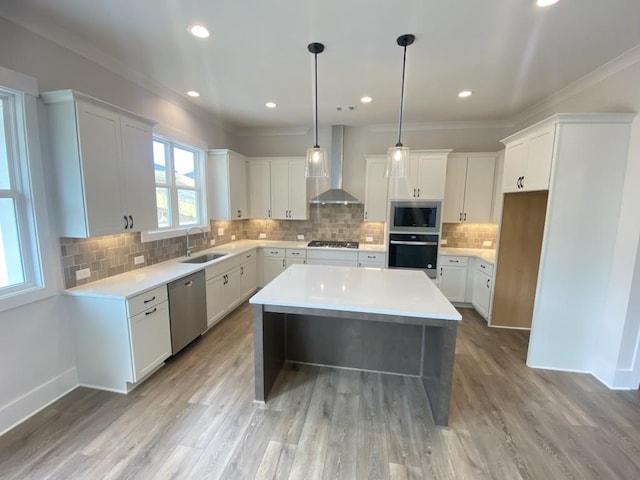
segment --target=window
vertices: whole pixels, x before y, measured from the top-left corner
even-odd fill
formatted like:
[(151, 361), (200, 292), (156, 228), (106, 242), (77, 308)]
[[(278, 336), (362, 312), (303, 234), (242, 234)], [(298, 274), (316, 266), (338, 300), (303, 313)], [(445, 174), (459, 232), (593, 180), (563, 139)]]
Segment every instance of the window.
[(153, 152), (156, 187), (156, 199), (159, 230), (175, 230), (197, 225), (202, 227), (206, 222), (206, 212), (204, 206), (204, 198), (203, 151), (162, 137), (155, 136), (153, 142)]

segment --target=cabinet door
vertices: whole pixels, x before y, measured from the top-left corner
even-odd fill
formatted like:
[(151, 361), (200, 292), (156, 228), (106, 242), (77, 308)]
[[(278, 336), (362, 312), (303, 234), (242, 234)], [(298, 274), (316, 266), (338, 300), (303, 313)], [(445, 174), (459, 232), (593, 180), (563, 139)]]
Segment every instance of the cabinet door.
[(286, 267), (289, 267), (290, 265), (297, 264), (305, 264), (307, 263), (306, 259), (302, 258), (287, 258), (285, 264), (286, 262)]
[(445, 191), (445, 184), (447, 161), (447, 156), (441, 155), (426, 155), (420, 156), (419, 163), (419, 171), (417, 187), (417, 197), (427, 199), (443, 199)]
[(312, 259), (307, 259), (307, 263), (311, 265), (322, 265), (339, 266), (343, 266), (358, 267), (358, 261), (356, 260), (332, 259), (314, 258)]
[(277, 160), (271, 160), (270, 170), (271, 188), (271, 200), (272, 218), (277, 219), (287, 219), (289, 207), (289, 162), (285, 159), (279, 159)]
[(283, 258), (273, 257), (275, 258), (265, 257), (263, 264), (263, 281), (264, 285), (269, 283), (285, 270), (286, 266), (286, 260)]
[(258, 285), (257, 278), (257, 262), (254, 258), (254, 260), (242, 264), (240, 268), (240, 282), (241, 298), (245, 298), (250, 295), (256, 290)]
[(152, 371), (171, 355), (171, 339), (168, 303), (165, 301), (146, 311), (140, 313), (130, 318), (131, 347), (132, 353), (134, 376), (134, 382), (137, 382)]
[(119, 115), (106, 109), (90, 104), (82, 102), (77, 102), (77, 117), (86, 211), (86, 219), (88, 236), (98, 236), (126, 232), (127, 221), (124, 217), (126, 213), (126, 201), (121, 179), (122, 175), (120, 120)]
[(393, 178), (389, 179), (388, 187), (389, 199), (413, 199), (417, 197), (417, 188), (419, 173), (419, 162), (420, 160), (418, 155), (410, 155), (408, 160), (407, 177), (397, 179)]
[(151, 126), (142, 122), (125, 117), (121, 117), (121, 127), (123, 162), (123, 181), (127, 206), (125, 214), (131, 216), (134, 225), (127, 231), (145, 231), (157, 229), (157, 218), (153, 159), (152, 148), (152, 130)]
[(465, 187), (467, 172), (467, 158), (458, 157), (448, 158), (446, 171), (445, 190), (442, 220), (445, 223), (460, 223), (463, 219), (464, 203)]
[(388, 210), (388, 201), (387, 196), (388, 180), (385, 175), (386, 158), (380, 158), (370, 159), (366, 159), (364, 221), (372, 221), (383, 222), (387, 220)]
[(547, 128), (533, 134), (529, 138), (528, 152), (526, 166), (526, 172), (523, 173), (524, 177), (522, 184), (522, 191), (548, 190), (549, 186), (550, 174), (555, 134), (555, 124)]
[(224, 273), (206, 281), (206, 295), (208, 327), (210, 327), (222, 318), (226, 309), (228, 303), (225, 297), (225, 280)]
[(521, 140), (506, 146), (503, 173), (503, 192), (505, 193), (521, 191), (517, 182), (524, 173), (527, 155), (528, 143), (523, 139)]
[(226, 302), (226, 310), (228, 311), (240, 303), (241, 297), (241, 267), (238, 266), (226, 273), (226, 284), (224, 285)]
[(464, 196), (463, 220), (470, 223), (491, 223), (493, 193), (494, 189), (495, 166), (496, 160), (495, 155), (485, 157), (470, 157), (467, 162), (466, 181)]
[(306, 167), (304, 159), (289, 160), (288, 172), (289, 172), (288, 178), (289, 206), (289, 219), (300, 220), (307, 220), (308, 205), (306, 185), (305, 170)]
[(247, 197), (246, 158), (234, 152), (229, 152), (229, 179), (230, 219), (241, 219), (248, 218)]
[(440, 289), (447, 298), (449, 300), (453, 302), (464, 302), (466, 294), (467, 272), (467, 267), (458, 267), (442, 266), (440, 269), (440, 280), (439, 285)]
[(474, 282), (472, 300), (473, 305), (480, 315), (487, 319), (489, 314), (489, 305), (491, 296), (492, 282), (491, 277), (478, 270), (475, 270), (474, 275)]
[(268, 160), (250, 160), (247, 162), (248, 178), (248, 200), (249, 218), (271, 218), (271, 188), (270, 165)]

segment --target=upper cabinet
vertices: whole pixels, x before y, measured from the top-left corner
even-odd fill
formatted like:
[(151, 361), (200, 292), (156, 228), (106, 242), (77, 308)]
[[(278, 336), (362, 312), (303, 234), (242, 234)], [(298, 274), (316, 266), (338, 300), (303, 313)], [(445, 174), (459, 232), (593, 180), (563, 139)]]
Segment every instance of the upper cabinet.
[(389, 182), (389, 197), (392, 199), (431, 199), (440, 200), (444, 198), (447, 161), (448, 156), (451, 150), (430, 150), (428, 151), (414, 151), (410, 154), (408, 174), (407, 179), (391, 179)]
[(270, 172), (270, 161), (267, 159), (250, 159), (247, 164), (249, 218), (271, 218), (271, 195)]
[(385, 176), (386, 156), (372, 156), (364, 158), (366, 162), (365, 179), (365, 190), (364, 221), (374, 221), (383, 222), (387, 220), (388, 208), (388, 180)]
[(550, 124), (538, 125), (503, 140), (506, 147), (503, 180), (503, 193), (529, 191), (548, 190), (551, 168), (556, 125)]
[(450, 155), (447, 163), (446, 184), (443, 209), (443, 223), (487, 223), (491, 222), (496, 160), (496, 153), (466, 153)]
[(215, 149), (208, 152), (207, 176), (208, 180), (208, 206), (210, 218), (216, 220), (235, 220), (249, 218), (247, 190), (247, 158), (231, 150), (221, 149)]
[(152, 129), (154, 122), (75, 91), (65, 90), (42, 93), (41, 97), (47, 108), (56, 188), (60, 210), (58, 232), (60, 236), (81, 238), (157, 229), (154, 171), (152, 149)]
[(298, 220), (306, 220), (308, 217), (308, 205), (305, 172), (305, 158), (270, 159), (271, 209), (271, 218), (277, 219)]

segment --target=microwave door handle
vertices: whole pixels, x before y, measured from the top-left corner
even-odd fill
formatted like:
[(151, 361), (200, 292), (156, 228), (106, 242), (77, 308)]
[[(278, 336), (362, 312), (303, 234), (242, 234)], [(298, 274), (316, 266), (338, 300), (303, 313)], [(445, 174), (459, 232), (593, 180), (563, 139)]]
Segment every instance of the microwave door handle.
[(388, 243), (396, 245), (404, 245), (423, 246), (436, 246), (438, 242), (420, 242), (404, 241), (400, 241), (392, 240)]

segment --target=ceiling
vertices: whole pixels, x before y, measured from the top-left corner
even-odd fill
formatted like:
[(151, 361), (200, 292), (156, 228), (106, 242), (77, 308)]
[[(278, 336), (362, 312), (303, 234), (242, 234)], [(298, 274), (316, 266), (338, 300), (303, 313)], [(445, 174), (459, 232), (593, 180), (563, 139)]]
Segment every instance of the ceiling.
[[(399, 3), (386, 0), (115, 0), (1, 0), (0, 15), (145, 85), (168, 88), (186, 98), (186, 90), (199, 90), (201, 97), (188, 100), (214, 113), (235, 129), (308, 127), (312, 125), (313, 57), (306, 49), (309, 42), (323, 42), (327, 48), (318, 58), (319, 124), (375, 125), (396, 123), (399, 111), (402, 50), (395, 42), (399, 34), (414, 33), (417, 41), (408, 48), (404, 119), (406, 123), (505, 120), (535, 104), (640, 43), (640, 2), (636, 0), (563, 0), (546, 10), (535, 6), (535, 0), (405, 0)], [(198, 39), (186, 33), (188, 24), (204, 23), (213, 34), (207, 40)], [(459, 99), (456, 94), (465, 88), (475, 92), (469, 99)], [(356, 105), (356, 111), (337, 112), (337, 105)], [(359, 103), (362, 95), (374, 97), (372, 104)], [(266, 101), (277, 102), (277, 109), (266, 109)]]

